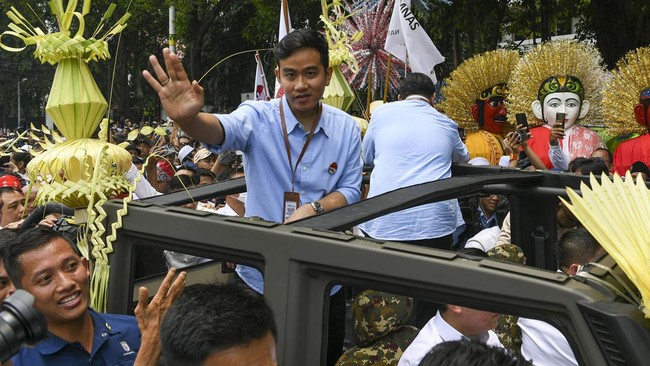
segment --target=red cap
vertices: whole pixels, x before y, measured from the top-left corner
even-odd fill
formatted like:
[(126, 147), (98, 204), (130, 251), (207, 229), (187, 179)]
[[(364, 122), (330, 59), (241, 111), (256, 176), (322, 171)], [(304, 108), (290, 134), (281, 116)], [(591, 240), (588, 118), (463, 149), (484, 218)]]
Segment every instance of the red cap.
[(0, 188), (10, 187), (15, 189), (17, 190), (21, 190), (21, 184), (18, 178), (12, 175), (5, 175), (0, 177)]

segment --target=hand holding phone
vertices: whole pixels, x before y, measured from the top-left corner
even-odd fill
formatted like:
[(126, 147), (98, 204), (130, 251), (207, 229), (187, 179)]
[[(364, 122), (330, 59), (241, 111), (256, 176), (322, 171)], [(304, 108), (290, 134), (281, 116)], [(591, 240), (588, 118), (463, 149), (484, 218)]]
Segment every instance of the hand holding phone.
[(526, 114), (522, 113), (518, 113), (515, 115), (516, 119), (516, 123), (517, 125), (521, 125), (523, 128), (517, 132), (520, 136), (520, 142), (526, 141), (529, 139), (530, 135), (528, 131), (528, 124)]
[(556, 115), (556, 124), (561, 123), (562, 127), (562, 129), (565, 129), (565, 113), (558, 112)]

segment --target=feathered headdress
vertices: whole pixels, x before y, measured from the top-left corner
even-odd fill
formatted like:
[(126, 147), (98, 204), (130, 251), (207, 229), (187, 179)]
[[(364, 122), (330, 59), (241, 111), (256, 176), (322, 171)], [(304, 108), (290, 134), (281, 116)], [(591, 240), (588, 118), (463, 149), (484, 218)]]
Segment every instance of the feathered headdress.
[(496, 90), (499, 94), (508, 91), (502, 86), (508, 83), (512, 72), (519, 60), (519, 52), (512, 50), (496, 50), (477, 55), (464, 61), (445, 81), (446, 85), (442, 89), (443, 100), (440, 104), (440, 109), (468, 132), (472, 132), (478, 130), (478, 125), (472, 116), (472, 105), (479, 99), (484, 99), (490, 95), (481, 96), (485, 93), (490, 94)]
[(602, 101), (603, 113), (609, 128), (615, 135), (630, 133), (642, 133), (647, 130), (635, 121), (634, 111), (634, 107), (639, 101), (640, 92), (650, 87), (650, 47), (644, 47), (631, 51), (617, 63), (617, 69), (612, 72), (612, 76), (605, 85), (603, 89), (603, 97)]
[(509, 116), (513, 116), (517, 113), (526, 113), (530, 125), (542, 125), (543, 121), (536, 120), (532, 112), (531, 103), (538, 99), (540, 88), (547, 84), (549, 78), (570, 76), (579, 80), (584, 90), (584, 99), (590, 101), (590, 108), (584, 119), (591, 124), (602, 124), (603, 120), (601, 112), (601, 97), (600, 90), (606, 78), (606, 73), (600, 53), (591, 44), (569, 40), (545, 43), (530, 50), (523, 56), (513, 71), (509, 85), (508, 112)]

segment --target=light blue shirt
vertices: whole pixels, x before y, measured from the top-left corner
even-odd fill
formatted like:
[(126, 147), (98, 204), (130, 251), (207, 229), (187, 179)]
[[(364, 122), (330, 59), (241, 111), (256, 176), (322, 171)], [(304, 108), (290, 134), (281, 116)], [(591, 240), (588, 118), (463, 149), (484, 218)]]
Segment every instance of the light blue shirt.
[[(436, 110), (427, 101), (416, 99), (409, 99), (401, 101), (385, 104), (374, 112), (362, 145), (363, 157), (366, 164), (374, 166), (370, 180), (369, 198), (400, 188), (451, 177), (451, 163), (467, 162), (469, 158), (468, 150), (459, 136), (456, 123)], [(361, 229), (373, 238), (384, 240), (417, 240), (437, 238), (453, 233), (457, 226), (458, 202), (454, 199), (419, 206), (383, 216), (360, 225)]]
[[(284, 192), (291, 191), (292, 166), (294, 167), (309, 134), (294, 116), (285, 97), (268, 101), (244, 102), (237, 110), (227, 115), (216, 115), (223, 126), (225, 133), (225, 141), (221, 146), (211, 145), (207, 147), (216, 154), (226, 150), (240, 150), (244, 152), (243, 161), (247, 187), (247, 196), (245, 207), (247, 217), (260, 217), (266, 220), (281, 223), (283, 218)], [(341, 193), (349, 204), (357, 202), (360, 198), (362, 163), (360, 157), (360, 131), (355, 121), (346, 113), (324, 104), (322, 114), (310, 143), (296, 170), (294, 191), (299, 193), (301, 205), (318, 200), (335, 191)], [(261, 293), (263, 289), (262, 276), (257, 270), (239, 265), (236, 271), (250, 287)], [(291, 167), (288, 160), (282, 129), (279, 106), (282, 101), (292, 157)], [(335, 165), (337, 169), (329, 169)]]

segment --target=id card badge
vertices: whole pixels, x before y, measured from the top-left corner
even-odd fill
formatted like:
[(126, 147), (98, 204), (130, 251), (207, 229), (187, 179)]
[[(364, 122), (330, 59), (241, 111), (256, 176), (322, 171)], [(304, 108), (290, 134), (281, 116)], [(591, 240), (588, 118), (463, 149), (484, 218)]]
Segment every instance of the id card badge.
[(296, 192), (284, 192), (284, 200), (283, 198), (284, 204), (283, 211), (284, 223), (296, 210), (300, 204), (300, 194)]

